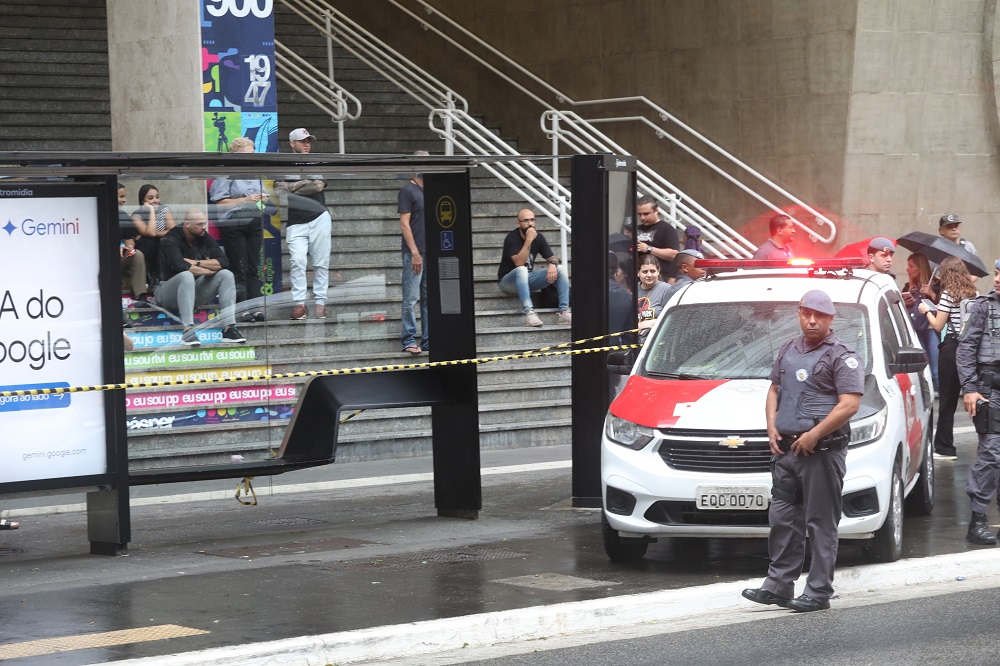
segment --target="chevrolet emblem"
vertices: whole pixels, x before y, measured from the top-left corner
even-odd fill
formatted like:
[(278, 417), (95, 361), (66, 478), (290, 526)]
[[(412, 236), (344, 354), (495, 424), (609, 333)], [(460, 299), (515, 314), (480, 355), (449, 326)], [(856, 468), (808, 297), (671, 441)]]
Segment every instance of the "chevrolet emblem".
[(735, 437), (730, 437), (719, 441), (720, 446), (724, 446), (732, 449), (736, 449), (746, 444), (746, 440)]

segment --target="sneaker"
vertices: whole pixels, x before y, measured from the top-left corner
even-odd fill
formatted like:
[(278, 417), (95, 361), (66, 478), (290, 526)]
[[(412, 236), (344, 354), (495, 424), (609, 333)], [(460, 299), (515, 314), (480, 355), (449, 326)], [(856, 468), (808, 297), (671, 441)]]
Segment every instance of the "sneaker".
[(957, 453), (944, 451), (944, 452), (935, 451), (933, 455), (935, 460), (949, 461), (953, 461), (957, 460)]
[(543, 326), (543, 323), (536, 313), (532, 310), (525, 313), (524, 318), (524, 326), (529, 327), (539, 327)]
[(222, 332), (223, 342), (243, 343), (246, 342), (246, 338), (239, 331), (235, 324), (232, 324), (225, 327)]
[(568, 309), (558, 313), (557, 318), (557, 325), (572, 325), (572, 318), (571, 311)]
[(307, 314), (306, 305), (299, 304), (294, 306), (291, 312), (291, 320), (303, 320), (307, 318)]
[(318, 319), (327, 319), (325, 304), (315, 304), (315, 317)]
[(186, 327), (182, 334), (182, 344), (189, 346), (197, 346), (201, 344), (199, 339), (193, 329), (193, 327)]

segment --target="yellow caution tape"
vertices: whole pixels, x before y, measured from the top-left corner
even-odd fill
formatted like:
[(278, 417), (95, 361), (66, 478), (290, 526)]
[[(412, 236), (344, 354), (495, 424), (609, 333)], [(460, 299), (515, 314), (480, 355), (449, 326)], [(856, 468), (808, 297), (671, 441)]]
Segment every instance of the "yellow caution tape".
[(624, 331), (532, 350), (491, 357), (407, 364), (396, 364), (287, 373), (264, 374), (235, 377), (204, 379), (196, 379), (130, 384), (123, 383), (86, 386), (0, 391), (1, 397), (44, 395), (178, 386), (270, 380), (278, 380), (354, 374), (375, 373), (460, 365), (471, 365), (513, 360), (607, 352), (641, 348), (640, 344), (629, 344), (556, 351), (575, 345), (635, 332), (639, 329)]
[[(257, 506), (257, 501), (256, 494), (252, 485), (252, 480), (254, 477), (250, 476), (248, 477), (244, 477), (237, 485), (235, 496), (236, 500), (241, 504), (247, 506)], [(252, 499), (241, 499), (241, 493), (248, 497), (248, 498), (252, 496)]]

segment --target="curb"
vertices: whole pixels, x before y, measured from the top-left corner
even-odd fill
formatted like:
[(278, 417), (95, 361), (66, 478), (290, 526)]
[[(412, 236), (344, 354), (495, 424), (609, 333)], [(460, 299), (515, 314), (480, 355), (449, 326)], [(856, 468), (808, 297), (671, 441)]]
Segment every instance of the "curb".
[[(299, 664), (352, 663), (379, 659), (386, 660), (474, 647), (584, 633), (719, 613), (723, 610), (754, 609), (739, 596), (742, 588), (759, 586), (761, 578), (586, 601), (565, 603), (319, 635), (115, 662), (123, 666), (230, 666), (236, 662), (244, 666), (273, 666)], [(889, 564), (870, 565), (838, 570), (836, 576), (837, 595), (846, 601), (846, 596), (919, 584), (955, 582), (957, 587), (966, 579), (1000, 576), (1000, 550), (990, 549), (900, 561)]]

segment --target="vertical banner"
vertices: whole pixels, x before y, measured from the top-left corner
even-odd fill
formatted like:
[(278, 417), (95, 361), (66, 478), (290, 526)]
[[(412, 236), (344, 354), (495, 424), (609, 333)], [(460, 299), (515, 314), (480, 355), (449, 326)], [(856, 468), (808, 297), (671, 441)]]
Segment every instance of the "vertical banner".
[[(0, 263), (5, 277), (0, 282), (0, 391), (95, 385), (104, 384), (101, 321), (98, 196), (82, 196), (68, 186), (6, 183), (0, 186)], [(0, 484), (106, 474), (108, 467), (104, 392), (88, 392), (0, 398)]]
[[(201, 0), (201, 25), (205, 152), (228, 152), (232, 138), (244, 136), (254, 141), (256, 153), (278, 152), (278, 121), (277, 117), (273, 11), (273, 0)], [(262, 294), (267, 295), (281, 291), (280, 217), (276, 214), (265, 218), (263, 227)], [(265, 181), (266, 190), (273, 193), (273, 182)]]

